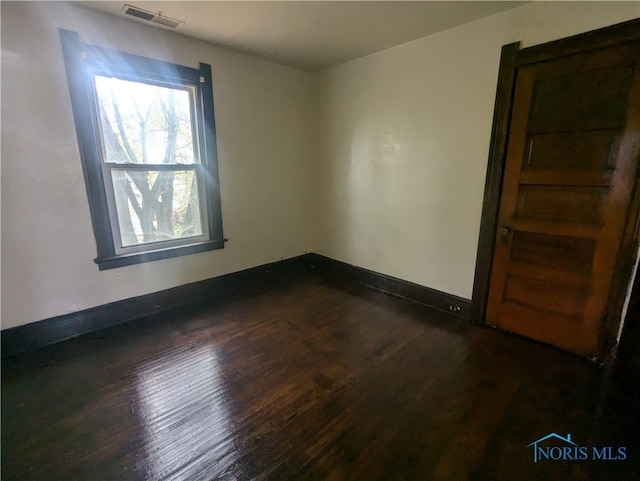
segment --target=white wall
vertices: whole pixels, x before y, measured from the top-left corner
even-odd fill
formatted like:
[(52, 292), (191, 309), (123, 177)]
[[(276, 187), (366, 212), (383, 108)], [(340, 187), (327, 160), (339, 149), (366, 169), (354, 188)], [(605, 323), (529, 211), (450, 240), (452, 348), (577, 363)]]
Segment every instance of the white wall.
[(640, 16), (640, 2), (542, 2), (530, 4), (328, 69), (318, 74), (321, 134), (318, 176), (316, 251), (327, 256), (466, 298), (471, 297), (501, 45), (521, 40), (524, 47), (580, 33)]
[[(310, 74), (232, 52), (162, 30), (92, 12), (79, 7), (56, 3), (2, 2), (2, 201), (2, 329), (196, 281), (301, 254), (310, 249), (311, 171), (314, 155), (314, 132), (315, 98)], [(224, 231), (229, 240), (225, 249), (100, 272), (94, 261), (96, 253), (57, 27), (78, 31), (82, 41), (194, 67), (201, 61), (212, 65), (218, 140)]]
[[(501, 45), (521, 39), (525, 46), (559, 38), (640, 16), (640, 4), (603, 2), (531, 4), (335, 67), (313, 75), (225, 50), (169, 32), (63, 4), (2, 2), (2, 198), (2, 329), (231, 272), (312, 251), (467, 298), (471, 296), (478, 232), (500, 51)], [(224, 228), (229, 241), (226, 249), (100, 272), (92, 260), (96, 253), (57, 27), (78, 31), (82, 41), (191, 66), (203, 61), (213, 66)]]

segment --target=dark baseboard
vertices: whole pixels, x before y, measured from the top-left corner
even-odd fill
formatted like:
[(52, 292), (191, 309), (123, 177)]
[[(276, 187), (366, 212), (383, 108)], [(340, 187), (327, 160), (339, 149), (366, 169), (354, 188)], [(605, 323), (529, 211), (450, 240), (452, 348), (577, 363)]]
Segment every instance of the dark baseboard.
[(312, 254), (312, 265), (319, 274), (345, 279), (386, 293), (404, 299), (432, 308), (452, 314), (467, 321), (471, 320), (471, 300), (463, 298), (397, 278), (335, 260), (316, 254)]
[(312, 260), (316, 258), (309, 253), (300, 256), (189, 284), (108, 304), (3, 330), (1, 334), (2, 358), (26, 352), (73, 338), (170, 309), (232, 294), (240, 289), (286, 276), (310, 271)]
[(449, 313), (466, 320), (471, 319), (471, 301), (396, 278), (334, 260), (317, 254), (308, 253), (300, 256), (181, 286), (112, 303), (3, 330), (1, 334), (2, 359), (107, 328), (174, 308), (228, 296), (252, 286), (262, 285), (285, 277), (310, 273), (344, 279), (432, 308)]

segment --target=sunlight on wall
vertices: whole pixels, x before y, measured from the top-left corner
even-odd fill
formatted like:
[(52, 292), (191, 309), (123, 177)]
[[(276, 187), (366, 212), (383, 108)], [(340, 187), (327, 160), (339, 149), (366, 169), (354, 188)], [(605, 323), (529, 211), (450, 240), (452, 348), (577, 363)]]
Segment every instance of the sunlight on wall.
[[(171, 32), (89, 10), (73, 2), (2, 2), (2, 50), (2, 329), (9, 328), (189, 283), (300, 255), (311, 249), (313, 219), (310, 215), (315, 124), (312, 74), (233, 52)], [(202, 62), (212, 65), (223, 223), (225, 235), (229, 240), (224, 249), (103, 271), (95, 264), (96, 250), (58, 28), (78, 32), (81, 42), (195, 68)]]

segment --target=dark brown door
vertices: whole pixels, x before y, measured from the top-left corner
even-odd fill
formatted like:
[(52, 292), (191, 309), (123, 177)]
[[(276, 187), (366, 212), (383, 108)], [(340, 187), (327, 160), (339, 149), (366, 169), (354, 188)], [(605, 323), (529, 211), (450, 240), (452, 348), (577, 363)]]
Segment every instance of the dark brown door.
[(640, 43), (636, 41), (595, 51), (573, 55), (519, 67), (517, 71), (504, 177), (486, 318), (489, 324), (587, 356), (597, 355), (599, 335), (605, 315), (613, 278), (636, 176), (640, 143)]

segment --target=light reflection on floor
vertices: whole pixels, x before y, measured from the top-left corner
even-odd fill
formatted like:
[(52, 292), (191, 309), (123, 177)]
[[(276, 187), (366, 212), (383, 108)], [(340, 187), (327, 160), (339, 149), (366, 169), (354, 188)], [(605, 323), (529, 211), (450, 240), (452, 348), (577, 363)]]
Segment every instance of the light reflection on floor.
[(216, 464), (216, 472), (223, 472), (234, 463), (237, 454), (233, 445), (233, 438), (227, 405), (228, 395), (221, 372), (221, 364), (212, 345), (207, 345), (191, 350), (170, 353), (139, 368), (136, 374), (137, 382), (136, 388), (140, 411), (138, 416), (144, 424), (147, 438), (147, 455), (139, 467), (148, 480), (171, 479), (194, 480), (206, 465)]

